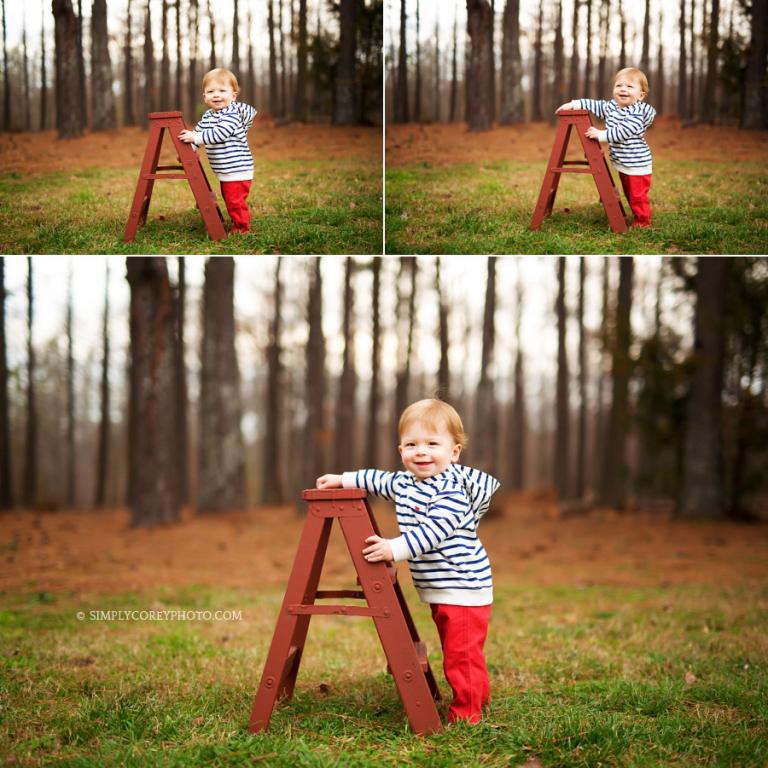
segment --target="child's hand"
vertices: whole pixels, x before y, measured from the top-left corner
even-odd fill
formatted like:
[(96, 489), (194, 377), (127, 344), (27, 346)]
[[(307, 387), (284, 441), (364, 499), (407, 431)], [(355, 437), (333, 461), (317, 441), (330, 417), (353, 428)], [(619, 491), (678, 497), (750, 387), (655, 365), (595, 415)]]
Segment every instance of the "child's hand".
[(556, 113), (558, 113), (565, 110), (570, 110), (575, 108), (572, 101), (570, 101), (566, 103), (557, 108)]
[(599, 140), (599, 129), (594, 126), (590, 126), (585, 133), (588, 138), (593, 139)]
[(342, 488), (342, 476), (337, 474), (326, 474), (316, 479), (316, 488), (321, 489), (333, 489)]
[(187, 143), (194, 143), (194, 131), (184, 129), (178, 136), (181, 141)]
[(378, 562), (380, 561), (389, 562), (394, 560), (394, 556), (388, 540), (375, 535), (367, 538), (365, 542), (371, 545), (362, 550), (365, 559), (369, 562)]

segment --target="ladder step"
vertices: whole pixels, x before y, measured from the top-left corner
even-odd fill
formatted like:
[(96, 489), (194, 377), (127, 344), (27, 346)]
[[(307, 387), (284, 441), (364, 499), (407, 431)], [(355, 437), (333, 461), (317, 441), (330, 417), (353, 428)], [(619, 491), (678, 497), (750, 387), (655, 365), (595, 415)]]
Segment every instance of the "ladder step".
[(556, 167), (550, 169), (551, 172), (558, 173), (584, 173), (593, 174), (591, 168), (574, 168)]
[(165, 173), (160, 174), (154, 173), (150, 173), (148, 174), (143, 174), (141, 178), (148, 180), (176, 179), (188, 179), (187, 174)]
[(346, 598), (365, 599), (365, 595), (363, 591), (359, 590), (318, 590), (315, 595), (316, 599), (339, 598)]
[(292, 604), (287, 607), (287, 613), (293, 615), (337, 615), (356, 616), (379, 617), (386, 618), (390, 616), (390, 612), (388, 608), (379, 609), (375, 608), (367, 607), (343, 605), (336, 605)]

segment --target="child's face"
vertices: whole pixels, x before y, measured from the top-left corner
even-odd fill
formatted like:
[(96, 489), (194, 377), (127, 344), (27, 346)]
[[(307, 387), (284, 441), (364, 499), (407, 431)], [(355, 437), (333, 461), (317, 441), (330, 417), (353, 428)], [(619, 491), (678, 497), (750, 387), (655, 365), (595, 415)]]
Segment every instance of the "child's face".
[(438, 428), (418, 423), (408, 424), (400, 437), (399, 451), (405, 468), (416, 476), (420, 480), (435, 476), (442, 472), (452, 463), (458, 460), (461, 450), (461, 444), (456, 444), (453, 437), (444, 427)]
[(203, 97), (206, 105), (213, 110), (218, 111), (228, 106), (236, 97), (237, 93), (228, 82), (221, 80), (210, 80), (204, 88)]
[(622, 76), (615, 81), (613, 92), (613, 97), (620, 107), (628, 107), (645, 98), (639, 79)]

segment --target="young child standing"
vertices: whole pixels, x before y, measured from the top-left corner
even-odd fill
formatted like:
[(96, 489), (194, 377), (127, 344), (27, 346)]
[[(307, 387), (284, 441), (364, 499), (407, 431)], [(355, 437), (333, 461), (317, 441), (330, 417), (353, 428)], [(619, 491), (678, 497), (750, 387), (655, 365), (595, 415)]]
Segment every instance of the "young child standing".
[(445, 676), (454, 693), (448, 714), (449, 721), (464, 720), (477, 724), (489, 699), (489, 683), (484, 651), (493, 597), (491, 570), (487, 554), (477, 535), (477, 527), (499, 485), (496, 479), (485, 473), (456, 463), (467, 440), (460, 417), (453, 407), (437, 399), (425, 399), (412, 404), (402, 414), (399, 423), (399, 450), (405, 471), (389, 472), (373, 469), (324, 475), (317, 480), (317, 488), (360, 488), (393, 501), (401, 535), (393, 539), (370, 536), (362, 553), (369, 562), (407, 560), (415, 587), (422, 601), (429, 604), (441, 640)]
[(220, 183), (221, 192), (233, 224), (233, 231), (243, 233), (250, 232), (250, 214), (247, 202), (254, 170), (254, 163), (247, 140), (247, 134), (258, 111), (250, 105), (237, 101), (239, 86), (235, 75), (227, 69), (217, 68), (207, 72), (203, 78), (203, 99), (208, 108), (193, 131), (185, 130), (178, 135), (182, 141), (205, 147), (210, 164)]
[(631, 67), (620, 70), (615, 76), (612, 100), (577, 99), (561, 106), (557, 111), (569, 109), (586, 109), (605, 121), (605, 131), (592, 126), (585, 132), (588, 137), (608, 143), (611, 162), (619, 175), (624, 192), (634, 216), (633, 227), (649, 227), (651, 223), (651, 210), (648, 198), (652, 174), (652, 155), (644, 137), (646, 129), (652, 124), (656, 114), (655, 108), (644, 102), (649, 90), (646, 75), (638, 68)]

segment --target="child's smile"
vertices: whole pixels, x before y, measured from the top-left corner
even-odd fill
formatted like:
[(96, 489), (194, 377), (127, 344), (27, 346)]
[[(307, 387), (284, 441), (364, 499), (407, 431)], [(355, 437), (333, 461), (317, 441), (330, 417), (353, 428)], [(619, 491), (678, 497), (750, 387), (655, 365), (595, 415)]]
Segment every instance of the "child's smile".
[(204, 100), (207, 106), (216, 111), (223, 109), (228, 106), (234, 99), (236, 94), (231, 85), (222, 81), (210, 81), (206, 87), (203, 94)]
[(620, 107), (626, 107), (632, 105), (645, 97), (638, 80), (629, 78), (620, 78), (615, 82), (613, 92), (613, 97)]
[(402, 434), (399, 449), (404, 467), (420, 480), (435, 476), (441, 473), (452, 463), (458, 460), (461, 450), (461, 446), (455, 443), (451, 434), (446, 429), (437, 429), (414, 423), (408, 426), (407, 430)]

